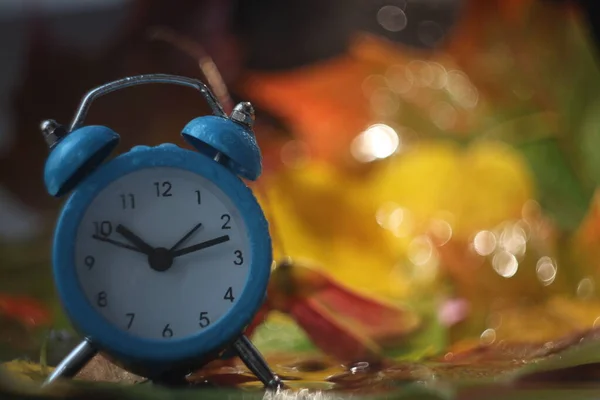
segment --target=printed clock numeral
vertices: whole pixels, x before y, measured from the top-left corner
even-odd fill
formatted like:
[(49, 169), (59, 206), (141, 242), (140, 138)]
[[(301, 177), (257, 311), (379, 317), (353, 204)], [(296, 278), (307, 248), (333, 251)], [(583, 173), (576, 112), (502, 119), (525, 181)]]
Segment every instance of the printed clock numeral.
[(84, 259), (84, 263), (88, 268), (88, 270), (91, 270), (95, 263), (95, 258), (92, 256), (86, 256)]
[(200, 313), (199, 322), (199, 326), (202, 328), (204, 328), (210, 325), (210, 320), (207, 315), (208, 315), (208, 312), (202, 312)]
[(230, 228), (229, 224), (231, 218), (229, 214), (224, 214), (221, 216), (221, 220), (224, 221), (223, 226), (222, 224), (222, 229), (231, 229), (231, 226)]
[(120, 196), (123, 210), (124, 209), (135, 209), (135, 198), (134, 194), (121, 194)]
[(134, 320), (135, 316), (135, 313), (129, 313), (125, 314), (129, 319), (127, 329), (130, 329)]
[(232, 292), (232, 287), (229, 287), (226, 292), (224, 296), (224, 300), (230, 300), (228, 301), (233, 302), (235, 299)]
[(234, 259), (234, 264), (237, 265), (242, 265), (244, 261), (242, 252), (240, 251), (242, 250), (236, 250), (234, 253), (236, 257), (235, 261)]
[(154, 186), (156, 187), (156, 196), (159, 197), (171, 197), (172, 195), (170, 192), (172, 187), (171, 183), (168, 181), (165, 181), (161, 182), (154, 182)]
[(103, 308), (107, 306), (107, 293), (104, 291), (102, 291), (98, 293), (97, 298), (97, 303), (98, 307), (102, 307)]
[(104, 237), (110, 236), (113, 230), (113, 229), (112, 225), (110, 221), (101, 221), (99, 222), (97, 221), (92, 223), (94, 224), (95, 235), (102, 236), (106, 236)]
[(167, 324), (164, 328), (162, 332), (162, 336), (165, 338), (169, 338), (173, 336), (173, 332), (171, 328), (170, 329), (170, 324)]

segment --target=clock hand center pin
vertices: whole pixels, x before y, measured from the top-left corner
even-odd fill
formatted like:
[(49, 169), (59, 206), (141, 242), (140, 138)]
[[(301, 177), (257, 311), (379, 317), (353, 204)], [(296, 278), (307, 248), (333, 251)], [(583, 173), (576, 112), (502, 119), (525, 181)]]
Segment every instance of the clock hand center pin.
[(148, 256), (148, 264), (154, 271), (162, 272), (170, 269), (173, 263), (173, 257), (168, 249), (161, 247), (155, 248), (151, 246), (128, 228), (121, 224), (119, 224), (115, 230), (131, 243), (141, 252)]

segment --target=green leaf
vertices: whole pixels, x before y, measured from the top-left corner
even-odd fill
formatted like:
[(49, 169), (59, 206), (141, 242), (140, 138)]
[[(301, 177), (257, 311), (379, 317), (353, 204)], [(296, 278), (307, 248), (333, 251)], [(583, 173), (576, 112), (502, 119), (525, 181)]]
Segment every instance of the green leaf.
[(571, 167), (567, 162), (564, 154), (561, 150), (557, 138), (546, 138), (545, 139), (523, 143), (517, 147), (521, 152), (527, 161), (536, 181), (539, 201), (544, 210), (549, 214), (560, 227), (568, 231), (575, 231), (586, 214), (593, 193), (583, 188)]
[(419, 314), (423, 320), (421, 329), (406, 338), (406, 342), (397, 347), (384, 350), (387, 356), (407, 361), (416, 361), (428, 358), (440, 353), (448, 346), (448, 331), (446, 327), (441, 324), (438, 317), (436, 303), (424, 300), (424, 302), (419, 309)]
[(275, 313), (267, 321), (258, 327), (252, 337), (252, 341), (257, 348), (263, 352), (287, 352), (291, 353), (298, 352), (316, 352), (318, 351), (309, 338), (295, 322), (289, 318)]
[(585, 107), (586, 113), (582, 117), (581, 130), (579, 133), (579, 146), (578, 150), (582, 157), (580, 163), (584, 170), (584, 178), (596, 186), (600, 186), (600, 157), (598, 157), (598, 151), (600, 148), (600, 99)]

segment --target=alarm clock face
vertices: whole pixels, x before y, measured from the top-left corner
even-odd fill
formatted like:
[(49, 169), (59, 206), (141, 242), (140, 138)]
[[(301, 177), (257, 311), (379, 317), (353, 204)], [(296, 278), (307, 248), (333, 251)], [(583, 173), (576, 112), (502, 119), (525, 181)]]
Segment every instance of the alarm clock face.
[(203, 177), (190, 171), (168, 167), (152, 167), (131, 172), (112, 182), (98, 193), (85, 212), (77, 230), (75, 249), (77, 277), (88, 301), (111, 324), (132, 335), (143, 338), (166, 340), (193, 335), (215, 323), (232, 308), (243, 291), (248, 277), (252, 254), (244, 220), (235, 205), (215, 184)]

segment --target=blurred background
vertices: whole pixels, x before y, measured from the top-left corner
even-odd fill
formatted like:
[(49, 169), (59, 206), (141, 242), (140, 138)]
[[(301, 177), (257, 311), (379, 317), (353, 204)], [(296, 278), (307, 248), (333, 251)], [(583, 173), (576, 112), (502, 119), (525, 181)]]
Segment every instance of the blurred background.
[[(0, 12), (0, 360), (38, 356), (51, 337), (50, 363), (56, 362), (75, 340), (55, 296), (51, 277), (50, 248), (53, 226), (62, 202), (46, 194), (41, 175), (48, 152), (38, 126), (47, 117), (67, 124), (85, 92), (96, 86), (129, 75), (155, 72), (184, 75), (208, 81), (199, 66), (200, 57), (210, 56), (235, 101), (250, 100), (257, 109), (256, 135), (263, 152), (265, 172), (254, 188), (271, 224), (276, 260), (286, 255), (315, 267), (349, 289), (393, 303), (419, 322), (395, 328), (402, 340), (384, 351), (399, 357), (418, 358), (449, 355), (452, 349), (513, 341), (541, 343), (600, 324), (599, 279), (600, 203), (595, 191), (600, 183), (600, 78), (597, 61), (600, 10), (594, 2), (523, 0), (236, 0), (136, 0), (38, 1), (2, 0)], [(153, 84), (121, 92), (96, 101), (86, 122), (107, 125), (122, 135), (120, 153), (137, 144), (177, 143), (183, 146), (179, 130), (192, 118), (210, 112), (194, 90)], [(317, 351), (301, 325), (283, 312), (273, 312), (254, 336), (263, 351)]]

